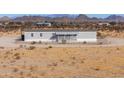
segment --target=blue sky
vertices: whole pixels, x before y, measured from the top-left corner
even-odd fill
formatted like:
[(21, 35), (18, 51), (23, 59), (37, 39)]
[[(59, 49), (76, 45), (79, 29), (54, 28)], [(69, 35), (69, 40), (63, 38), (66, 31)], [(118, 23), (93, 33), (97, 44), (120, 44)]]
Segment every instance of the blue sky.
[[(4, 16), (13, 17), (21, 16), (26, 15), (48, 15), (46, 14), (0, 14), (0, 17)], [(86, 14), (87, 16), (92, 17), (104, 18), (110, 16), (108, 15), (113, 15), (111, 14)], [(124, 14), (116, 14), (119, 15), (124, 16)], [(51, 15), (51, 14), (50, 13), (50, 15)]]

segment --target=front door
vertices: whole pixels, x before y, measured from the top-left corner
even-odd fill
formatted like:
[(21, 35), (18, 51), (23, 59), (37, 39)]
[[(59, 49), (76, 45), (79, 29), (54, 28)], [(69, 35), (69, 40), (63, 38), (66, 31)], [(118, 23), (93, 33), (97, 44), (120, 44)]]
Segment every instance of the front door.
[(66, 39), (64, 35), (58, 35), (56, 39), (56, 42), (61, 43), (66, 43)]

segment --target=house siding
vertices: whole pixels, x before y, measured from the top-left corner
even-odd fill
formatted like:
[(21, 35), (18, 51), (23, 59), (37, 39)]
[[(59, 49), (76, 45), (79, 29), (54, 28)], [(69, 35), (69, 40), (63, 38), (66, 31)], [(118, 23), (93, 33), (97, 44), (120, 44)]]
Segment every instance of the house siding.
[[(76, 35), (75, 38), (76, 36), (76, 40), (68, 40), (68, 42), (85, 42), (83, 41), (88, 42), (97, 42), (97, 33), (94, 31), (88, 31), (84, 32), (78, 31), (51, 31), (45, 32), (47, 31), (40, 31), (42, 32), (38, 31), (32, 31), (30, 32), (24, 32), (24, 40), (25, 42), (29, 42), (33, 41), (37, 42), (41, 41), (42, 42), (57, 42), (57, 37), (54, 37), (55, 33), (57, 35)], [(33, 33), (33, 36), (30, 35)], [(43, 36), (40, 35), (41, 33), (42, 35)]]

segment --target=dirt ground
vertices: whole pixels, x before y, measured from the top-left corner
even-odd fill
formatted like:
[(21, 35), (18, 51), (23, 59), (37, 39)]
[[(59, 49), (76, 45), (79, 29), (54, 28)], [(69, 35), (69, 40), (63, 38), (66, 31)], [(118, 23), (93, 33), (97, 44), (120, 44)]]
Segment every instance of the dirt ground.
[(121, 47), (91, 47), (71, 48), (54, 48), (50, 47), (46, 48), (33, 48), (35, 47), (29, 48), (3, 48), (5, 49), (1, 48), (0, 51), (0, 77), (74, 77), (78, 78), (87, 77), (124, 77), (124, 46), (119, 46)]
[[(104, 77), (102, 78), (109, 77), (107, 78), (114, 77), (124, 77), (124, 40), (121, 36), (121, 38), (117, 37), (107, 37), (101, 41), (104, 43), (106, 41), (110, 43), (108, 44), (101, 44), (89, 45), (77, 44), (53, 45), (39, 44), (33, 45), (22, 43), (16, 43), (15, 41), (18, 37), (18, 35), (13, 34), (15, 35), (9, 34), (9, 37), (6, 33), (5, 35), (1, 35), (0, 40), (0, 77), (30, 77), (28, 78), (35, 77), (51, 77), (74, 78), (82, 78), (89, 77), (87, 78), (94, 77)], [(20, 46), (23, 45), (27, 47)]]

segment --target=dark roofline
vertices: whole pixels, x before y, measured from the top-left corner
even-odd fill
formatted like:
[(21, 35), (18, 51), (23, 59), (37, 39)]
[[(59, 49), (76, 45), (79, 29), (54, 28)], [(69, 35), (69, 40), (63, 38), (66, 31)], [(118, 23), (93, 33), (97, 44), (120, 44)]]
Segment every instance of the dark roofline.
[(57, 32), (61, 32), (59, 31), (65, 32), (69, 31), (72, 32), (70, 31), (76, 32), (80, 32), (78, 31), (83, 32), (87, 32), (85, 31), (92, 32), (96, 32), (98, 30), (68, 30), (64, 29), (66, 30), (62, 29), (63, 30), (59, 29), (46, 30), (42, 29), (44, 30), (37, 30), (27, 29), (29, 30), (24, 30), (24, 32), (54, 32), (52, 31)]

